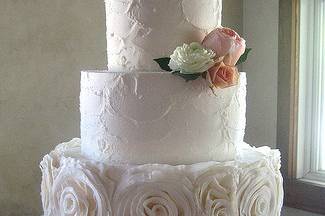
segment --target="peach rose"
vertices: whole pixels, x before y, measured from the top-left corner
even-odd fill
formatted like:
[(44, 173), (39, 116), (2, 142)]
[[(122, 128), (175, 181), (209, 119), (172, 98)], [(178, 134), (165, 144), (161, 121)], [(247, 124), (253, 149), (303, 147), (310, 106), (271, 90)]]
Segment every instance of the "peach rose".
[(206, 48), (211, 49), (216, 53), (216, 57), (219, 58), (223, 59), (224, 63), (227, 65), (234, 66), (237, 62), (242, 54), (245, 52), (246, 44), (245, 40), (239, 36), (239, 34), (230, 28), (220, 27), (214, 30), (207, 35), (202, 42), (202, 45)]
[(238, 84), (239, 74), (237, 67), (225, 65), (223, 62), (217, 64), (208, 70), (207, 75), (207, 79), (212, 86), (220, 88), (224, 88), (232, 86)]

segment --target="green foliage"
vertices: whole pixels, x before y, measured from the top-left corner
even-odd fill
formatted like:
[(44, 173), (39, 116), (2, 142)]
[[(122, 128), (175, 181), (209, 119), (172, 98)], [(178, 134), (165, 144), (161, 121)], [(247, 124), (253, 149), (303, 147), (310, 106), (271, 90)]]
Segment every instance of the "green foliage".
[(170, 58), (169, 57), (166, 57), (162, 58), (154, 59), (154, 61), (158, 63), (161, 69), (167, 71), (171, 72), (172, 70), (168, 65), (170, 61)]
[(186, 82), (193, 80), (195, 80), (199, 78), (201, 75), (202, 77), (202, 73), (188, 74), (181, 73), (180, 71), (176, 71), (171, 73), (177, 76), (179, 76), (186, 80)]
[(198, 73), (188, 74), (182, 73), (179, 71), (172, 71), (172, 70), (168, 65), (170, 61), (170, 59), (169, 57), (166, 57), (162, 58), (154, 59), (154, 61), (158, 63), (161, 69), (167, 71), (172, 72), (172, 74), (177, 76), (181, 77), (186, 80), (186, 82), (193, 80), (195, 80), (201, 76), (202, 76), (206, 73)]
[(241, 55), (241, 56), (236, 64), (237, 65), (244, 63), (247, 59), (248, 57), (248, 55), (252, 49), (253, 48), (246, 48), (244, 54)]

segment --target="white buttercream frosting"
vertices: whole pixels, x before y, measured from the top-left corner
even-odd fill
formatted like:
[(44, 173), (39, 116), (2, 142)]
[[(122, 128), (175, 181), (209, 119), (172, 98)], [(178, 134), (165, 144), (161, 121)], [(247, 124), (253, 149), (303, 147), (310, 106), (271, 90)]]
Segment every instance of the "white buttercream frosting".
[(102, 71), (87, 71), (81, 73), (81, 93), (80, 97), (81, 125), (82, 152), (90, 158), (100, 161), (140, 164), (150, 163), (187, 164), (212, 160), (221, 161), (235, 159), (235, 145), (243, 140), (245, 127), (246, 91), (246, 80), (245, 73), (241, 73), (239, 84), (229, 88), (212, 91), (205, 80), (201, 78), (194, 81), (186, 82), (181, 78), (165, 72), (149, 73), (113, 73)]
[(166, 216), (173, 215), (177, 216), (180, 215), (193, 216), (197, 215), (193, 193), (193, 186), (191, 181), (181, 172), (165, 166), (144, 165), (139, 167), (131, 168), (123, 175), (115, 194), (113, 202), (116, 215), (148, 215), (153, 216), (157, 215)]
[(101, 215), (122, 216), (128, 215), (165, 216), (208, 216), (212, 215), (223, 216), (280, 216), (283, 198), (282, 178), (280, 171), (280, 156), (278, 150), (272, 150), (266, 147), (260, 148), (253, 148), (245, 144), (240, 144), (239, 153), (235, 160), (226, 162), (207, 162), (188, 165), (174, 166), (163, 164), (127, 165), (116, 165), (100, 163), (86, 158), (81, 154), (80, 139), (73, 139), (72, 141), (62, 144), (49, 154), (44, 157), (41, 163), (42, 174), (42, 185), (41, 192), (44, 211), (44, 216), (55, 216), (59, 215), (70, 216), (97, 216)]
[(86, 216), (90, 215), (103, 216), (107, 216), (111, 210), (106, 189), (99, 179), (95, 172), (90, 170), (85, 164), (77, 160), (72, 159), (63, 160), (60, 168), (58, 174), (53, 181), (52, 192), (53, 215), (75, 215)]
[(111, 213), (110, 199), (112, 198), (114, 184), (109, 178), (105, 176), (105, 171), (103, 166), (94, 164), (90, 161), (80, 160), (82, 158), (80, 154), (81, 151), (79, 139), (74, 139), (71, 141), (57, 146), (56, 149), (44, 157), (40, 165), (42, 172), (42, 178), (41, 191), (44, 214), (50, 216), (64, 215), (79, 216), (106, 216)]
[(238, 213), (236, 207), (236, 192), (237, 188), (236, 181), (238, 179), (238, 175), (237, 171), (234, 166), (224, 164), (224, 166), (212, 166), (205, 170), (196, 180), (195, 184), (197, 204), (199, 206), (202, 215), (210, 216), (211, 215), (237, 215)]
[(106, 10), (107, 42), (107, 47), (108, 69), (111, 71), (117, 71), (121, 72), (130, 71), (152, 71), (159, 70), (158, 65), (152, 60), (155, 58), (165, 57), (170, 55), (175, 48), (183, 43), (200, 42), (208, 32), (216, 27), (221, 25), (221, 20), (222, 0), (105, 0)]

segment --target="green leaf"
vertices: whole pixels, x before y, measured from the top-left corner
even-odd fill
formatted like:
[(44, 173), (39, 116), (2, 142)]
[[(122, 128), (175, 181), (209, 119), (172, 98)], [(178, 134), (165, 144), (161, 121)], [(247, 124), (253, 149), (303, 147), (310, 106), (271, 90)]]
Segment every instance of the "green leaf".
[(249, 53), (252, 49), (253, 48), (246, 48), (244, 54), (243, 53), (236, 64), (237, 65), (241, 64), (246, 61)]
[(195, 80), (199, 78), (201, 75), (202, 77), (202, 73), (188, 74), (181, 73), (180, 71), (175, 71), (171, 73), (177, 76), (179, 76), (186, 80), (186, 82), (193, 80)]
[(171, 72), (172, 70), (168, 65), (170, 61), (170, 58), (169, 57), (166, 57), (162, 58), (154, 59), (154, 61), (158, 63), (161, 69), (167, 71)]

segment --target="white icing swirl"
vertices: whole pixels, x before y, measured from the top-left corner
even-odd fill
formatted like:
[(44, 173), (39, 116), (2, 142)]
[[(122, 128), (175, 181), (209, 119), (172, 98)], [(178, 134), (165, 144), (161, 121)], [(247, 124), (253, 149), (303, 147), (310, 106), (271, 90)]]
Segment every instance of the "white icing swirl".
[[(196, 164), (174, 166), (159, 164), (135, 165), (114, 165), (95, 162), (81, 154), (80, 145), (80, 139), (74, 139), (70, 142), (61, 144), (48, 155), (46, 155), (41, 163), (42, 175), (42, 201), (45, 216), (123, 216), (127, 215), (134, 216), (142, 215), (147, 216), (232, 216), (236, 215), (243, 216), (280, 216), (283, 198), (282, 179), (280, 171), (280, 156), (278, 151), (267, 148), (255, 148), (245, 145), (238, 149), (240, 153), (234, 161), (220, 163), (216, 162), (208, 162)], [(117, 188), (113, 182), (118, 182)]]
[(111, 212), (108, 195), (106, 191), (105, 187), (96, 173), (95, 170), (91, 170), (84, 164), (77, 160), (71, 159), (66, 159), (62, 161), (62, 165), (58, 174), (54, 180), (52, 189), (51, 204), (53, 215), (76, 216), (107, 216)]
[(236, 199), (235, 195), (236, 189), (236, 179), (237, 181), (236, 169), (230, 166), (211, 166), (202, 174), (197, 178), (195, 185), (195, 191), (197, 204), (202, 211), (202, 215), (209, 216), (230, 216), (237, 215), (236, 204)]
[(118, 187), (115, 195), (113, 208), (116, 215), (133, 215), (160, 216), (195, 216), (196, 214), (195, 203), (192, 191), (192, 184), (186, 176), (182, 176), (179, 172), (164, 170), (162, 171), (158, 170), (164, 166), (155, 166), (147, 165), (131, 171), (127, 175), (123, 177), (123, 181)]
[(238, 203), (239, 215), (244, 216), (275, 216), (279, 215), (278, 208), (283, 199), (281, 174), (280, 176), (279, 173), (274, 173), (272, 167), (270, 167), (266, 160), (264, 160), (254, 163), (243, 169), (240, 175), (238, 188), (237, 195)]

